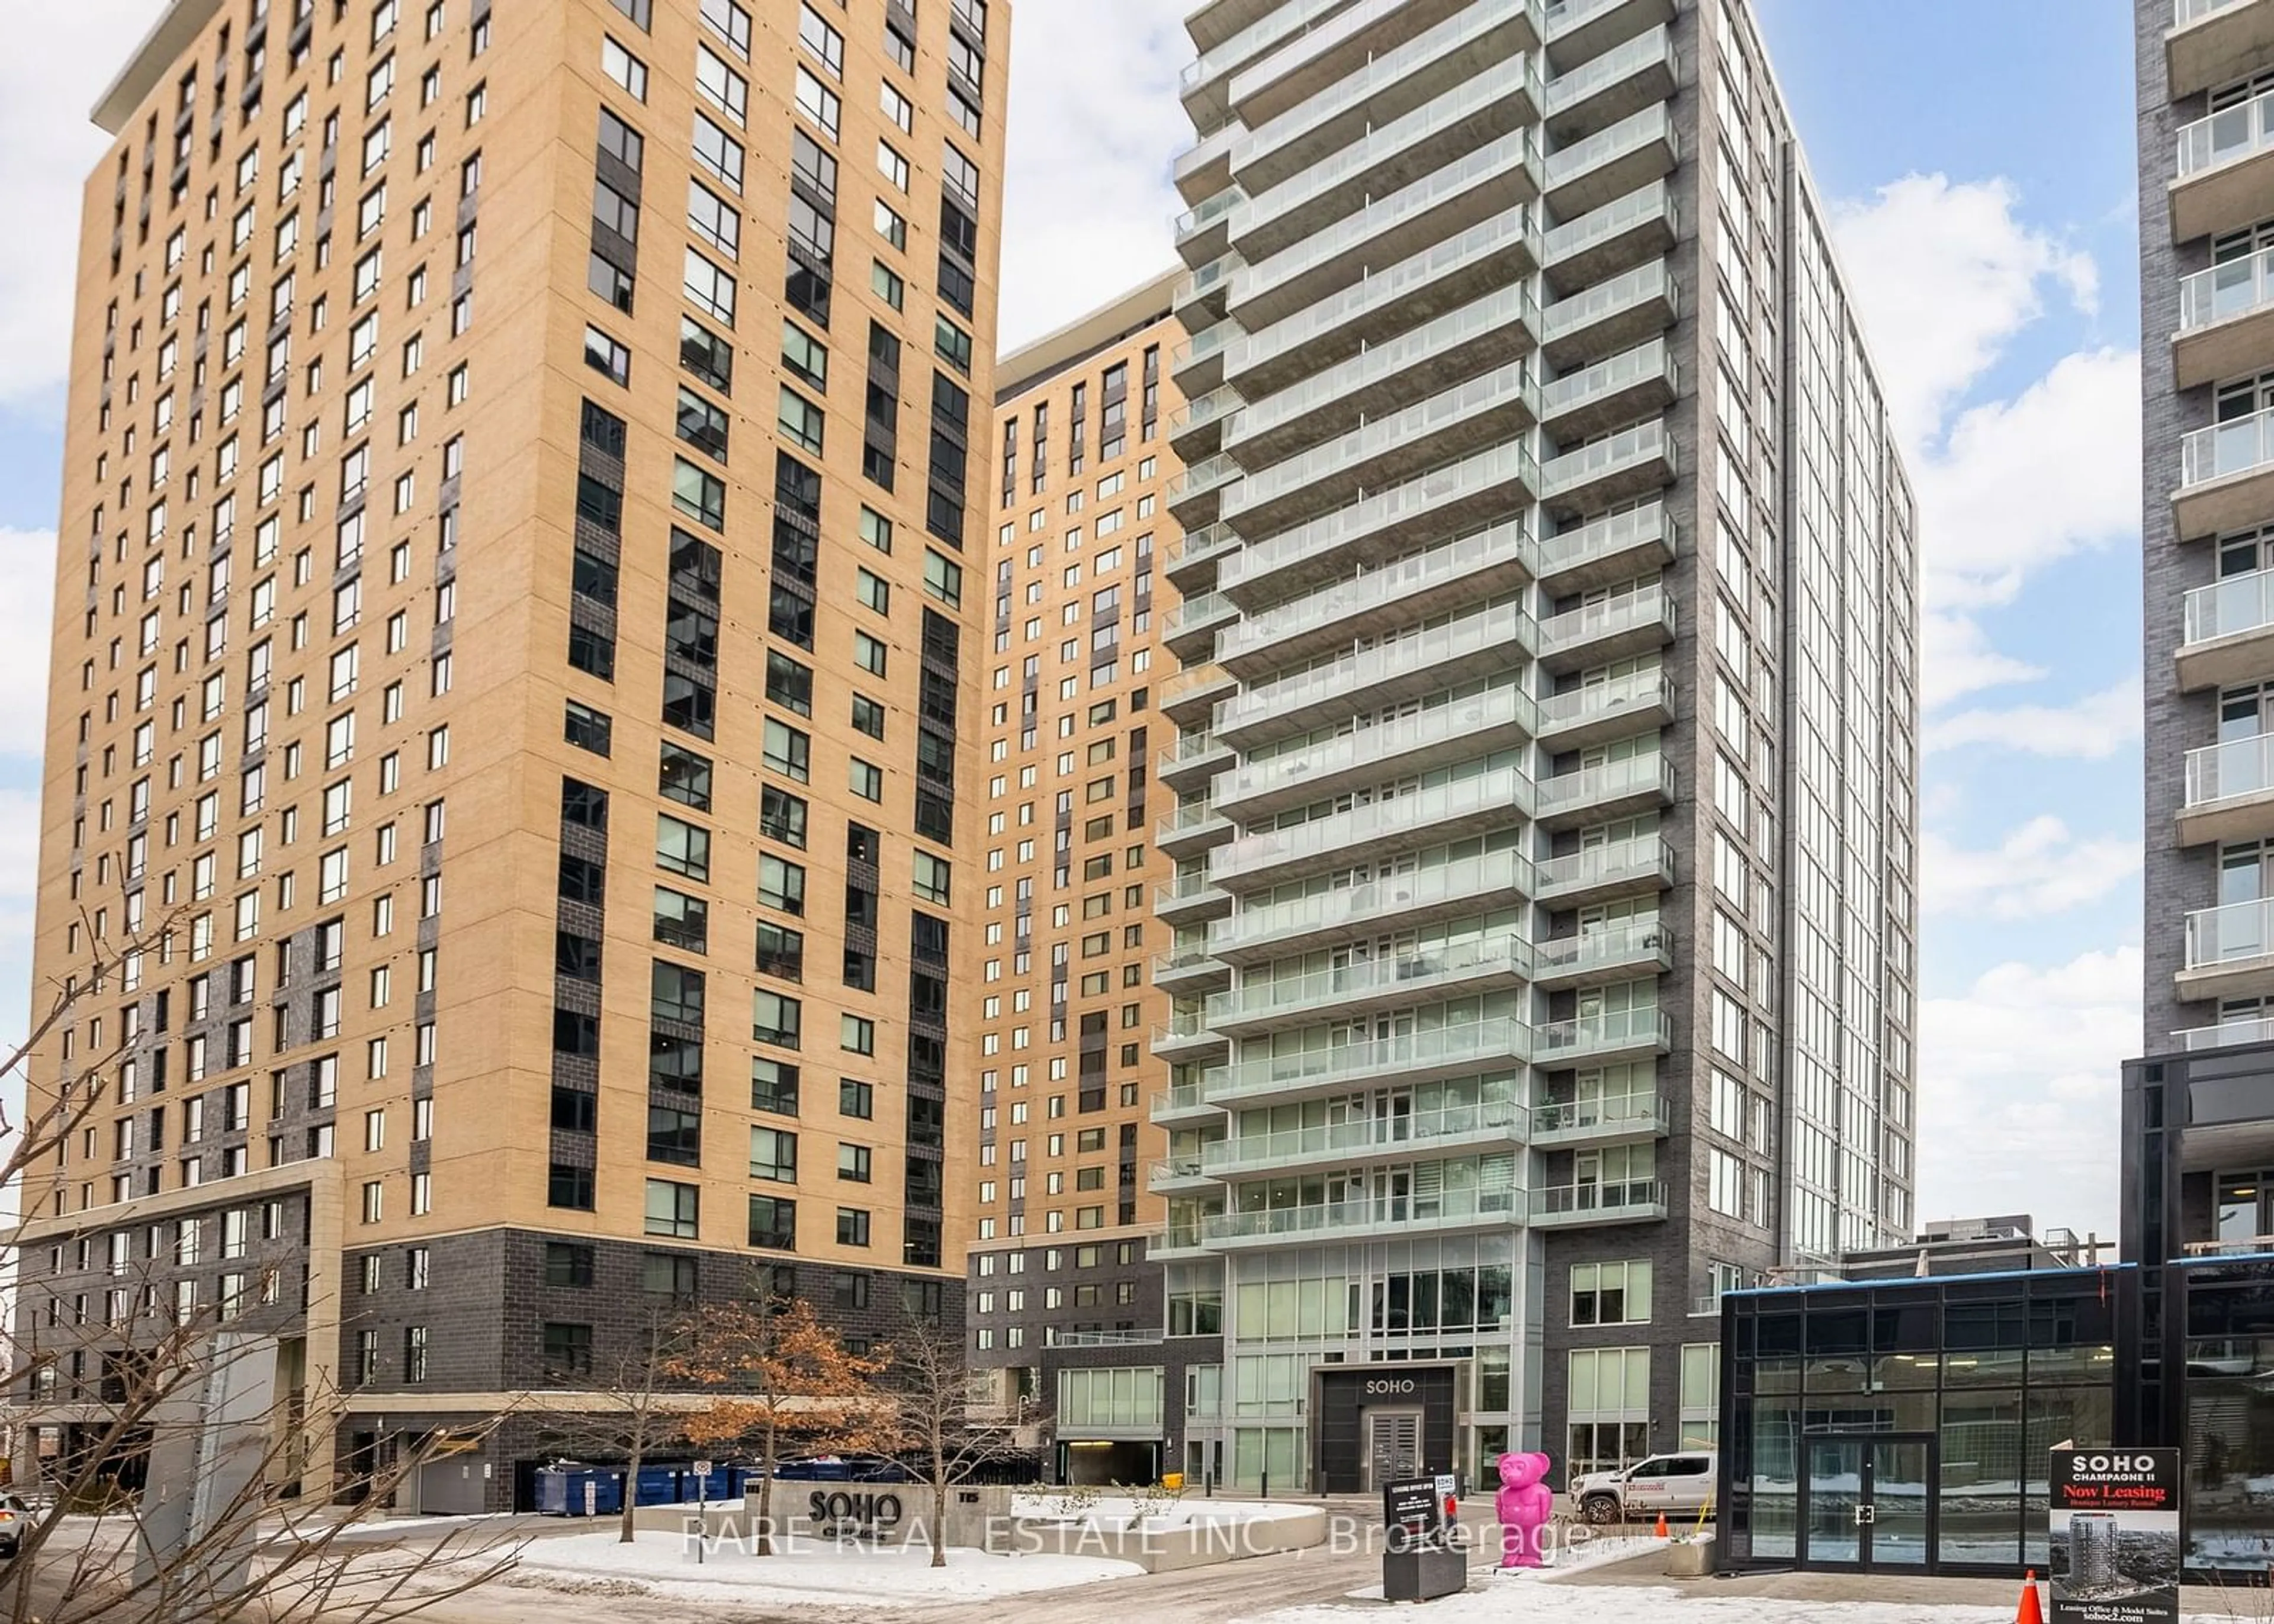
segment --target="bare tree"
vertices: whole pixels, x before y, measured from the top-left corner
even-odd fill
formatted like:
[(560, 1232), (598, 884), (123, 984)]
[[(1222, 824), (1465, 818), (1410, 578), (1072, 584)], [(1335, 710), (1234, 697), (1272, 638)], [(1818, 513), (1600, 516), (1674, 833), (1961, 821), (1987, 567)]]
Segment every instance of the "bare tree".
[(983, 1417), (975, 1394), (980, 1379), (968, 1362), (962, 1339), (934, 1320), (911, 1317), (893, 1345), (895, 1357), (881, 1384), (892, 1404), (892, 1441), (887, 1452), (930, 1492), (930, 1567), (945, 1567), (945, 1524), (951, 1492), (1028, 1455), (1019, 1444), (1017, 1429)]
[(590, 1453), (599, 1463), (624, 1460), (625, 1480), (619, 1521), (619, 1543), (635, 1543), (638, 1479), (643, 1465), (662, 1447), (688, 1440), (690, 1405), (680, 1372), (688, 1344), (688, 1324), (651, 1312), (637, 1342), (606, 1369), (598, 1383), (581, 1383), (601, 1400), (599, 1406), (561, 1417), (544, 1432), (546, 1442), (579, 1458)]
[[(68, 1354), (94, 1355), (101, 1372), (94, 1399), (72, 1403), (67, 1446), (34, 1462), (43, 1481), (6, 1524), (16, 1554), (0, 1575), (0, 1624), (222, 1624), (290, 1616), (342, 1624), (380, 1624), (410, 1616), (493, 1579), (513, 1566), (519, 1545), (478, 1530), (456, 1538), (415, 1544), (382, 1538), (376, 1521), (440, 1446), (431, 1442), (338, 1474), (310, 1501), (285, 1497), (344, 1422), (353, 1400), (320, 1376), (303, 1383), (290, 1404), (245, 1417), (216, 1396), (267, 1390), (274, 1346), (238, 1316), (275, 1295), (275, 1275), (246, 1275), (237, 1297), (188, 1307), (159, 1289), (155, 1259), (141, 1274), (113, 1274), (99, 1323), (44, 1328), (25, 1306), (25, 1334), (5, 1328), (5, 1375), (15, 1406), (53, 1405), (58, 1365)], [(0, 1076), (25, 1087), (20, 1110), (0, 1100), (0, 1184), (30, 1195), (68, 1145), (111, 1105), (112, 1080), (130, 1041), (79, 1057), (71, 1075), (34, 1078), (31, 1061), (87, 1001), (133, 990), (144, 955), (164, 959), (179, 921), (172, 916), (111, 944), (81, 923), (93, 949), (77, 970), (49, 986), (28, 1037), (0, 1059)], [(12, 1220), (0, 1244), (20, 1259), (34, 1223), (59, 1219), (61, 1206)], [(216, 1206), (228, 1201), (224, 1181), (213, 1186)]]
[(719, 1395), (686, 1418), (686, 1433), (697, 1443), (748, 1444), (757, 1457), (761, 1475), (753, 1551), (759, 1556), (772, 1554), (772, 1490), (782, 1442), (793, 1438), (808, 1448), (829, 1452), (871, 1452), (892, 1439), (891, 1409), (874, 1384), (891, 1362), (889, 1349), (856, 1355), (804, 1300), (761, 1293), (748, 1302), (705, 1306), (689, 1319), (685, 1349), (673, 1365), (676, 1374)]

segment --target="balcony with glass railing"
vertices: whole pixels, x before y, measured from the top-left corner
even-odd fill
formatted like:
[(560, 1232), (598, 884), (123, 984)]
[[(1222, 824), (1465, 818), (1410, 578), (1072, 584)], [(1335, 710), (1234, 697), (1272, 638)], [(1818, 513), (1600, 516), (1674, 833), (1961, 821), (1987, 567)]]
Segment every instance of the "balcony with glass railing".
[(1539, 738), (1556, 752), (1576, 749), (1615, 738), (1630, 736), (1647, 728), (1668, 726), (1673, 719), (1671, 686), (1664, 670), (1651, 667), (1540, 699)]
[(1518, 206), (1496, 214), (1329, 295), (1299, 311), (1248, 333), (1227, 359), (1228, 370), (1246, 393), (1258, 401), (1287, 386), (1320, 354), (1344, 354), (1388, 339), (1442, 312), (1449, 311), (1502, 287), (1517, 286), (1538, 255), (1531, 212)]
[(1229, 670), (1250, 678), (1367, 636), (1379, 636), (1405, 624), (1446, 613), (1458, 604), (1504, 597), (1533, 577), (1536, 553), (1523, 520), (1511, 519), (1501, 524), (1245, 618), (1224, 628), (1215, 643), (1216, 655)]
[(1548, 1186), (1531, 1192), (1529, 1221), (1536, 1228), (1562, 1228), (1662, 1220), (1668, 1214), (1666, 1186), (1657, 1179)]
[(1238, 617), (1238, 607), (1220, 592), (1206, 592), (1186, 597), (1163, 619), (1163, 637), (1179, 658), (1188, 662), (1207, 658), (1219, 630)]
[(1190, 1193), (1206, 1189), (1215, 1182), (1203, 1168), (1201, 1159), (1196, 1155), (1164, 1157), (1152, 1163), (1148, 1171), (1148, 1188), (1157, 1193)]
[(1546, 382), (1541, 390), (1541, 419), (1560, 444), (1587, 438), (1670, 405), (1679, 392), (1677, 367), (1664, 339), (1654, 340)]
[(1679, 163), (1680, 140), (1667, 104), (1656, 102), (1617, 123), (1549, 154), (1545, 165), (1545, 195), (1549, 207), (1564, 219), (1581, 214), (1671, 175)]
[(1197, 1012), (1174, 1012), (1167, 1022), (1153, 1027), (1149, 1048), (1157, 1057), (1188, 1064), (1222, 1059), (1228, 1051), (1229, 1038), (1213, 1028)]
[(2266, 0), (2175, 0), (2171, 27), (2165, 36), (2168, 96), (2180, 102), (2274, 63), (2274, 4)]
[(2274, 570), (2263, 570), (2227, 577), (2188, 592), (2184, 600), (2182, 642), (2176, 652), (2177, 673), (2181, 691), (2199, 691), (2255, 679), (2274, 671)]
[(1204, 730), (1184, 732), (1175, 743), (1162, 753), (1156, 764), (1158, 777), (1179, 793), (1193, 794), (1204, 791), (1209, 779), (1232, 763), (1233, 752), (1230, 745)]
[(1536, 644), (1536, 627), (1519, 603), (1503, 603), (1454, 620), (1418, 628), (1276, 680), (1250, 686), (1223, 703), (1217, 716), (1216, 733), (1243, 748), (1287, 736), (1355, 709), (1376, 709), (1450, 686), (1457, 680), (1480, 679), (1519, 667)]
[(1408, 1032), (1317, 1049), (1235, 1061), (1205, 1071), (1202, 1087), (1209, 1102), (1227, 1108), (1244, 1108), (1263, 1099), (1286, 1101), (1376, 1086), (1389, 1086), (1510, 1069), (1525, 1060), (1529, 1035), (1523, 1022), (1503, 1018)]
[(1550, 305), (1541, 315), (1541, 351), (1553, 365), (1568, 372), (1598, 357), (1611, 356), (1665, 333), (1678, 319), (1677, 287), (1664, 259), (1652, 259)]
[(1538, 162), (1528, 132), (1517, 130), (1474, 149), (1468, 155), (1366, 206), (1276, 254), (1241, 269), (1233, 279), (1231, 306), (1243, 325), (1252, 327), (1275, 321), (1359, 278), (1367, 264), (1387, 256), (1402, 257), (1504, 211)]
[(1250, 261), (1266, 259), (1347, 212), (1351, 200), (1395, 192), (1457, 157), (1480, 139), (1514, 134), (1525, 143), (1533, 156), (1516, 171), (1524, 183), (1513, 189), (1523, 202), (1537, 197), (1540, 171), (1534, 139), (1525, 121), (1536, 105), (1537, 79), (1522, 57), (1486, 69), (1422, 106), (1374, 124), (1350, 144), (1252, 197), (1231, 211), (1230, 235)]
[(1554, 597), (1563, 597), (1611, 582), (1629, 580), (1674, 561), (1678, 551), (1678, 529), (1660, 500), (1652, 500), (1638, 506), (1598, 517), (1541, 538), (1539, 545), (1540, 583)]
[[(1377, 57), (1397, 49), (1431, 19), (1428, 11), (1419, 11), (1405, 0), (1357, 0), (1344, 11), (1310, 27), (1233, 77), (1230, 96), (1246, 119), (1261, 126), (1328, 91)], [(1516, 28), (1497, 39), (1502, 56), (1515, 56), (1537, 47), (1539, 36), (1538, 0), (1495, 0), (1495, 9)], [(1424, 88), (1434, 89), (1437, 76), (1431, 76)]]
[(1663, 419), (1653, 419), (1559, 455), (1542, 466), (1540, 472), (1541, 499), (1553, 511), (1570, 513), (1645, 495), (1674, 482), (1677, 458), (1673, 439)]
[(1506, 1150), (1524, 1142), (1528, 1116), (1525, 1108), (1511, 1101), (1492, 1101), (1454, 1106), (1399, 1116), (1378, 1116), (1228, 1138), (1205, 1147), (1200, 1162), (1209, 1176), (1220, 1180), (1257, 1174), (1291, 1175), (1313, 1169), (1361, 1166), (1370, 1162), (1434, 1159), (1471, 1151)]
[(1230, 102), (1229, 76), (1236, 70), (1256, 60), (1336, 11), (1346, 0), (1288, 0), (1276, 6), (1266, 6), (1261, 0), (1215, 0), (1215, 5), (1202, 10), (1237, 11), (1249, 19), (1229, 33), (1217, 35), (1218, 43), (1206, 49), (1179, 71), (1179, 94), (1198, 127), (1204, 127), (1228, 113)]
[(1228, 963), (1253, 964), (1292, 955), (1313, 945), (1347, 942), (1352, 932), (1410, 929), (1469, 915), (1480, 915), (1521, 900), (1533, 883), (1531, 861), (1517, 852), (1501, 851), (1419, 868), (1277, 902), (1250, 906), (1209, 926), (1207, 951)]
[(1190, 338), (1176, 347), (1171, 353), (1171, 372), (1180, 390), (1189, 397), (1210, 391), (1224, 380), (1226, 350), (1244, 332), (1239, 323), (1219, 320), (1209, 325), (1198, 326)]
[(1230, 386), (1223, 386), (1190, 401), (1170, 414), (1167, 428), (1169, 438), (1178, 456), (1189, 462), (1200, 460), (1219, 449), (1231, 424), (1237, 421), (1245, 402), (1238, 391)]
[(1661, 891), (1673, 886), (1676, 863), (1671, 845), (1660, 836), (1642, 836), (1593, 846), (1571, 853), (1537, 860), (1538, 899), (1562, 906)]
[(1557, 73), (1569, 71), (1646, 29), (1671, 22), (1675, 10), (1675, 0), (1550, 0), (1546, 9), (1546, 50)]
[(2225, 532), (2260, 522), (2274, 501), (2274, 409), (2208, 426), (2184, 435), (2181, 443), (2180, 486), (2172, 498), (2180, 539)]
[(1548, 133), (1559, 143), (1573, 142), (1634, 115), (1648, 105), (1670, 100), (1678, 84), (1679, 68), (1669, 30), (1661, 24), (1558, 75), (1547, 88), (1542, 116)]
[(2178, 838), (2184, 846), (2253, 838), (2274, 834), (2274, 733), (2232, 740), (2188, 751), (2185, 758), (2183, 801), (2178, 815)]
[(2180, 280), (2180, 317), (2172, 344), (2175, 387), (2187, 389), (2274, 368), (2274, 249), (2262, 249), (2218, 263)]
[(1178, 997), (1204, 996), (1230, 984), (1231, 967), (1204, 945), (1182, 945), (1154, 958), (1152, 981), (1156, 987)]
[(1216, 781), (1217, 802), (1250, 820), (1352, 789), (1389, 775), (1419, 772), (1517, 746), (1534, 734), (1537, 709), (1530, 695), (1509, 682), (1486, 691), (1337, 735), (1333, 739), (1274, 756), (1251, 758)]
[(1672, 1019), (1655, 1008), (1613, 1011), (1542, 1024), (1533, 1028), (1531, 1058), (1535, 1066), (1556, 1069), (1668, 1052), (1672, 1046)]
[(1206, 728), (1218, 706), (1237, 691), (1237, 680), (1221, 665), (1211, 662), (1187, 665), (1163, 684), (1156, 708), (1182, 728)]
[(1532, 1108), (1532, 1145), (1541, 1149), (1632, 1142), (1665, 1137), (1669, 1130), (1669, 1106), (1667, 1095), (1653, 1094), (1639, 1094), (1553, 1102)]
[(1673, 642), (1677, 612), (1675, 599), (1658, 583), (1653, 583), (1617, 596), (1585, 604), (1540, 621), (1537, 647), (1541, 663), (1551, 671), (1563, 673), (1625, 658)]
[(1248, 1035), (1307, 1024), (1330, 1011), (1339, 1018), (1495, 991), (1514, 990), (1529, 976), (1530, 946), (1516, 936), (1501, 936), (1411, 950), (1390, 958), (1369, 959), (1293, 975), (1254, 980), (1209, 996), (1205, 1006), (1207, 1025), (1227, 1036)]
[(1244, 605), (1260, 605), (1396, 556), (1417, 538), (1460, 532), (1492, 522), (1528, 503), (1541, 477), (1526, 445), (1513, 440), (1446, 464), (1269, 538), (1252, 541), (1222, 560), (1218, 586)]
[(1171, 227), (1176, 248), (1187, 265), (1197, 268), (1220, 258), (1228, 247), (1234, 217), (1239, 206), (1246, 201), (1246, 193), (1235, 184), (1209, 197), (1176, 218)]
[(1207, 851), (1231, 838), (1236, 830), (1229, 818), (1205, 797), (1186, 801), (1156, 824), (1155, 845), (1166, 856), (1181, 861)]
[(1495, 357), (1531, 348), (1538, 318), (1530, 290), (1523, 283), (1514, 283), (1362, 351), (1246, 407), (1227, 428), (1225, 441), (1251, 466), (1262, 467), (1300, 446), (1334, 433), (1348, 432), (1367, 418), (1411, 398), (1414, 388), (1446, 377), (1465, 377)]
[(1529, 367), (1520, 359), (1468, 380), (1285, 459), (1261, 467), (1241, 457), (1253, 471), (1221, 494), (1222, 515), (1258, 532), (1301, 523), (1372, 489), (1412, 477), (1433, 466), (1511, 438), (1539, 417), (1539, 389)]
[(1507, 766), (1363, 804), (1291, 826), (1242, 835), (1211, 853), (1209, 872), (1216, 885), (1244, 891), (1352, 863), (1364, 856), (1449, 842), (1473, 833), (1513, 826), (1532, 814), (1532, 780), (1517, 768)]
[(1149, 1112), (1151, 1121), (1159, 1125), (1191, 1125), (1220, 1120), (1223, 1113), (1207, 1101), (1201, 1081), (1197, 1080), (1175, 1084), (1154, 1094)]
[(1237, 120), (1226, 119), (1177, 156), (1172, 177), (1180, 195), (1193, 203), (1212, 195), (1231, 182), (1232, 155), (1245, 129)]
[(1206, 590), (1213, 582), (1217, 563), (1224, 555), (1239, 546), (1241, 538), (1231, 526), (1219, 523), (1200, 530), (1185, 531), (1171, 541), (1165, 549), (1163, 568), (1180, 591)]
[(1245, 263), (1237, 252), (1227, 252), (1186, 273), (1175, 283), (1171, 298), (1172, 308), (1189, 327), (1198, 327), (1209, 319), (1221, 318), (1225, 314), (1225, 302), (1239, 274), (1245, 270)]
[(1341, 1237), (1382, 1237), (1501, 1227), (1525, 1222), (1526, 1192), (1512, 1189), (1486, 1192), (1449, 1190), (1434, 1196), (1381, 1196), (1334, 1203), (1220, 1214), (1202, 1221), (1201, 1237), (1209, 1250)]
[(1552, 989), (1632, 979), (1671, 970), (1673, 934), (1670, 925), (1655, 918), (1583, 929), (1577, 935), (1533, 944), (1533, 981), (1541, 987)]
[(2175, 1045), (2183, 1050), (2193, 1051), (2274, 1042), (2274, 1018), (2259, 1017), (2229, 1021), (2173, 1032), (2172, 1036)]
[(1603, 821), (1672, 804), (1675, 799), (1675, 770), (1669, 759), (1654, 752), (1608, 762), (1539, 780), (1535, 787), (1536, 816), (1543, 826), (1565, 829), (1581, 823)]
[(1649, 259), (1662, 257), (1679, 237), (1677, 209), (1668, 184), (1660, 180), (1549, 229), (1542, 239), (1542, 262), (1552, 284), (1570, 292), (1596, 283)]
[(2172, 236), (2177, 244), (2248, 226), (2262, 215), (2270, 178), (2274, 178), (2274, 90), (2181, 126), (2176, 133), (2177, 177), (2168, 191)]
[(1358, 132), (1393, 119), (1488, 64), (1523, 65), (1535, 109), (1540, 102), (1536, 66), (1520, 52), (1506, 49), (1512, 21), (1508, 7), (1471, 4), (1406, 41), (1377, 56), (1314, 95), (1246, 132), (1232, 147), (1231, 165), (1258, 188), (1273, 186), (1344, 145)]
[(2177, 978), (2179, 996), (2186, 1000), (2241, 998), (2274, 993), (2274, 897), (2233, 903), (2187, 914), (2185, 921), (2183, 964)]
[(1173, 925), (1191, 925), (1206, 920), (1224, 918), (1231, 911), (1231, 894), (1204, 873), (1178, 876), (1156, 887), (1154, 901), (1154, 915)]

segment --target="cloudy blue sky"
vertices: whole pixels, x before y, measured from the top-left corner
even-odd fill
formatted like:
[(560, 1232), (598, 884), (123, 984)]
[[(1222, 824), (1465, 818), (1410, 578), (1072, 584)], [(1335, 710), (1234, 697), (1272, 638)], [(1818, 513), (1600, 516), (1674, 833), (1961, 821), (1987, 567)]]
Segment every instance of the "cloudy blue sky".
[[(2139, 1049), (2137, 327), (2129, 6), (2120, 0), (1757, 0), (1766, 34), (1880, 361), (1921, 497), (1928, 576), (1921, 1216), (2027, 1210), (2045, 1222), (2113, 1230), (2116, 1064)], [(17, 238), (0, 265), (0, 1033), (20, 1029), (25, 1004), (44, 625), (61, 448), (58, 419), (79, 179), (102, 147), (83, 111), (159, 8), (156, 0), (75, 0), (11, 19), (14, 49), (0, 63), (0, 199)], [(1079, 313), (1168, 260), (1169, 162), (1188, 138), (1172, 90), (1187, 49), (1177, 23), (1187, 0), (1017, 0), (1003, 334), (1016, 343)]]

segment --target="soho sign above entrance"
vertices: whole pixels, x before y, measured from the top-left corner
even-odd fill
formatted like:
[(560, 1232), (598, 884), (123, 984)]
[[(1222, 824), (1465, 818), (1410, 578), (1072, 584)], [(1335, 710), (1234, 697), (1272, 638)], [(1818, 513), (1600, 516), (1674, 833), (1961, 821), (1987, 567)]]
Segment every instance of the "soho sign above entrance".
[(1418, 1393), (1418, 1383), (1413, 1378), (1376, 1378), (1366, 1380), (1363, 1392), (1367, 1397), (1409, 1396)]
[(894, 1527), (902, 1516), (900, 1498), (893, 1493), (832, 1492), (816, 1490), (809, 1494), (809, 1513), (816, 1523), (883, 1530)]

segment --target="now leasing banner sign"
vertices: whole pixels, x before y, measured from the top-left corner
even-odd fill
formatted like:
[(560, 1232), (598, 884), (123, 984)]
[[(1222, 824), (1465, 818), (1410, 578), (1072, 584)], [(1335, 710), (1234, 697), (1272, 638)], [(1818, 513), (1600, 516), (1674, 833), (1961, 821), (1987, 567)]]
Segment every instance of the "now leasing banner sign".
[(2183, 1549), (2181, 1532), (2181, 1452), (2175, 1447), (2125, 1449), (2055, 1449), (2049, 1475), (2052, 1624), (2177, 1624)]

